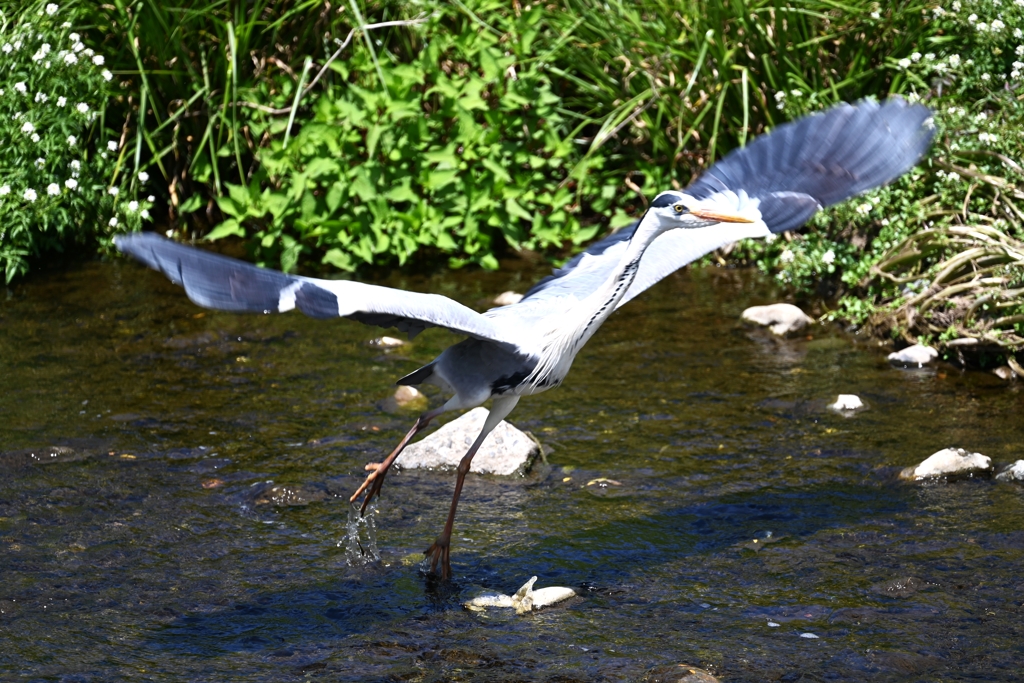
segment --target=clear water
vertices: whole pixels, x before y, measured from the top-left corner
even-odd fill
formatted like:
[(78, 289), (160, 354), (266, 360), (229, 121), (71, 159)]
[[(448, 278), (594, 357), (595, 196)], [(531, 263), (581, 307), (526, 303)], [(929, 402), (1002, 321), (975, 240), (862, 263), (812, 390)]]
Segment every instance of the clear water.
[[(614, 316), (581, 354), (563, 388), (522, 401), (510, 419), (548, 445), (547, 461), (519, 480), (470, 476), (455, 529), (452, 584), (424, 576), (419, 560), (443, 523), (454, 478), (452, 473), (402, 471), (389, 477), (370, 529), (360, 528), (366, 557), (350, 541), (348, 496), (363, 478), (362, 466), (391, 450), (415, 416), (386, 410), (393, 380), (431, 358), (455, 337), (429, 330), (412, 345), (388, 353), (365, 343), (381, 332), (349, 322), (202, 312), (161, 276), (129, 263), (93, 263), (19, 284), (0, 302), (0, 680), (631, 681), (656, 667), (682, 662), (707, 668), (726, 681), (1009, 681), (1019, 676), (1024, 630), (1024, 488), (987, 479), (911, 486), (896, 481), (897, 471), (950, 444), (980, 451), (1003, 463), (1024, 457), (1024, 392), (987, 374), (890, 368), (879, 348), (830, 330), (815, 329), (811, 339), (780, 342), (735, 323), (744, 306), (773, 301), (772, 284), (754, 274), (714, 269), (677, 274)], [(508, 271), (393, 278), (386, 284), (441, 292), (474, 306), (504, 289), (524, 289), (540, 272)], [(570, 585), (583, 597), (521, 618), (510, 612), (472, 613), (458, 606), (482, 587), (510, 594), (534, 574), (540, 586)], [(825, 408), (840, 393), (860, 394), (871, 410), (846, 419)], [(621, 485), (585, 485), (602, 476)]]

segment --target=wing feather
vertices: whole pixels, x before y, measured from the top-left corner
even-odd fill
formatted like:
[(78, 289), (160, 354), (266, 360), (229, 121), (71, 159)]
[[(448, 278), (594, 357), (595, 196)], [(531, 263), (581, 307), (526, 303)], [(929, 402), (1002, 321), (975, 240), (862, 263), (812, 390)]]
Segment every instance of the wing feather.
[(393, 327), (414, 336), (428, 327), (440, 327), (473, 337), (498, 343), (512, 350), (521, 351), (514, 330), (442, 295), (411, 292), (350, 281), (316, 279), (290, 275), (176, 243), (152, 233), (137, 233), (114, 238), (117, 248), (165, 274), (173, 283), (183, 286), (189, 298), (199, 306), (218, 310), (261, 313), (282, 312), (296, 308), (314, 318), (344, 317), (364, 323), (387, 328)]

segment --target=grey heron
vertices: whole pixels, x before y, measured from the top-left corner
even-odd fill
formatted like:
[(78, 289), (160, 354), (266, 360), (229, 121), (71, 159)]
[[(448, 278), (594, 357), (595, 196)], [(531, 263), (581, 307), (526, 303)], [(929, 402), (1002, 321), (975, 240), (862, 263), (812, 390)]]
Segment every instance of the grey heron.
[(434, 384), (451, 396), (443, 405), (423, 413), (393, 451), (371, 471), (350, 501), (363, 495), (362, 511), (380, 491), (386, 474), (410, 440), (442, 413), (469, 409), (493, 401), (482, 430), (458, 465), (454, 492), (444, 529), (426, 552), (432, 573), (440, 566), (443, 579), (450, 576), (450, 543), (459, 496), (472, 459), (487, 435), (514, 409), (520, 398), (559, 386), (567, 374), (577, 353), (614, 311), (671, 273), (707, 253), (739, 239), (761, 237), (799, 228), (819, 209), (894, 180), (917, 163), (927, 149), (933, 135), (930, 110), (893, 97), (882, 104), (869, 101), (839, 106), (781, 126), (721, 159), (684, 190), (658, 193), (637, 223), (595, 243), (531, 288), (520, 302), (479, 313), (444, 296), (404, 291), (350, 281), (323, 280), (282, 273), (175, 243), (153, 234), (133, 234), (115, 238), (117, 247), (182, 285), (192, 302), (210, 309), (264, 313), (298, 310), (314, 318), (342, 317), (415, 335), (429, 327), (442, 327), (466, 336), (429, 363), (397, 381), (405, 385)]

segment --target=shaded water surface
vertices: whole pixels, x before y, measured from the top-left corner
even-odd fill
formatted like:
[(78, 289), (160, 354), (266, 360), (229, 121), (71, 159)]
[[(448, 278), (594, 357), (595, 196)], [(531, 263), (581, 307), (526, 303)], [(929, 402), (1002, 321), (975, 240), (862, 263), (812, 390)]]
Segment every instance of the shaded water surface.
[[(380, 561), (363, 563), (346, 551), (347, 497), (363, 478), (362, 465), (387, 453), (414, 418), (384, 409), (395, 379), (438, 353), (453, 337), (435, 330), (392, 352), (366, 345), (379, 331), (346, 321), (314, 321), (298, 316), (242, 316), (200, 311), (161, 276), (130, 263), (94, 264), (17, 285), (0, 303), (0, 676), (7, 680), (631, 681), (654, 667), (681, 662), (704, 666), (727, 681), (1012, 680), (1019, 675), (1024, 633), (1024, 487), (985, 480), (906, 486), (895, 481), (897, 471), (950, 444), (980, 451), (1003, 463), (1024, 457), (1024, 393), (981, 372), (891, 369), (879, 349), (821, 328), (809, 339), (779, 342), (735, 324), (743, 307), (773, 300), (771, 283), (753, 274), (713, 270), (677, 274), (615, 315), (580, 355), (563, 388), (522, 401), (511, 419), (547, 445), (547, 461), (517, 480), (470, 476), (456, 525), (451, 585), (425, 577), (419, 561), (444, 520), (454, 476), (440, 471), (391, 474), (374, 518)], [(511, 593), (534, 574), (540, 586), (573, 586), (583, 597), (531, 615), (467, 612), (458, 605), (482, 587)], [(538, 273), (505, 272), (391, 279), (387, 284), (442, 292), (473, 306), (507, 288), (523, 289)], [(837, 393), (859, 393), (871, 410), (846, 419), (825, 408)], [(586, 486), (601, 476), (621, 485)]]

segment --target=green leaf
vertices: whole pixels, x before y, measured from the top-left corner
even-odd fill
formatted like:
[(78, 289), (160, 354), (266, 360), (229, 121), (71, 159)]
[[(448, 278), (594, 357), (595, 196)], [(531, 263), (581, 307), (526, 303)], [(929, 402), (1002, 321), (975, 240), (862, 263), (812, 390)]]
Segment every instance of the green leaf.
[(194, 194), (181, 203), (178, 208), (179, 213), (189, 213), (197, 210), (204, 205), (202, 196), (198, 194)]
[(521, 207), (513, 198), (510, 197), (505, 200), (505, 208), (509, 215), (514, 216), (529, 221), (533, 221), (533, 215)]
[(227, 219), (205, 236), (203, 240), (210, 241), (214, 241), (225, 237), (232, 236), (245, 237), (246, 234), (244, 229), (236, 219)]

